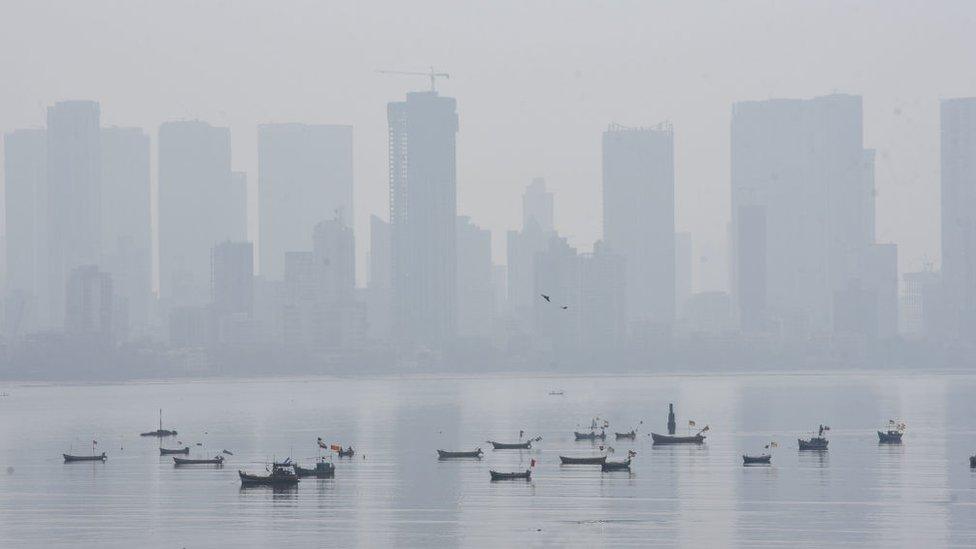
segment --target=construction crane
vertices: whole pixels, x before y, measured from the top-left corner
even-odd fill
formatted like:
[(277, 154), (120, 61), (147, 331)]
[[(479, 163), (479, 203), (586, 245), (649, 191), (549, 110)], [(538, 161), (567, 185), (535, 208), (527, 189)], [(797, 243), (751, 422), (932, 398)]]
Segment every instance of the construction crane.
[(431, 66), (429, 72), (402, 71), (388, 70), (377, 70), (376, 73), (387, 74), (418, 76), (427, 76), (430, 80), (430, 92), (436, 92), (436, 79), (441, 78), (450, 79), (450, 73), (440, 72), (436, 72), (433, 66)]

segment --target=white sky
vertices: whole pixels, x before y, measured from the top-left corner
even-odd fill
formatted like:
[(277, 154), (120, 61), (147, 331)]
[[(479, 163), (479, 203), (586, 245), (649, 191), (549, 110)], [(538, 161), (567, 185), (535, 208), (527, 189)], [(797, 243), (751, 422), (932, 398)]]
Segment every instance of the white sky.
[(676, 129), (677, 229), (692, 231), (695, 245), (695, 289), (726, 289), (726, 226), (729, 216), (729, 118), (733, 101), (777, 97), (808, 97), (837, 91), (864, 95), (866, 147), (877, 148), (878, 240), (898, 243), (902, 270), (919, 269), (924, 261), (939, 262), (938, 104), (940, 98), (976, 95), (976, 2), (780, 2), (520, 1), (466, 2), (178, 1), (0, 1), (0, 131), (43, 125), (45, 106), (62, 99), (100, 100), (104, 125), (142, 125), (155, 138), (160, 122), (191, 117), (231, 127), (235, 169), (246, 170), (253, 186), (256, 175), (256, 125), (262, 122), (352, 123), (355, 132), (356, 224), (362, 281), (370, 212), (386, 216), (387, 176), (385, 103), (426, 85), (425, 79), (375, 74), (374, 69), (424, 70), (430, 64), (453, 74), (439, 88), (459, 101), (459, 212), (492, 231), (496, 262), (504, 262), (504, 231), (520, 223), (520, 194), (533, 176), (543, 175), (556, 195), (556, 226), (582, 249), (600, 237), (600, 133), (609, 122), (646, 126), (670, 118)]

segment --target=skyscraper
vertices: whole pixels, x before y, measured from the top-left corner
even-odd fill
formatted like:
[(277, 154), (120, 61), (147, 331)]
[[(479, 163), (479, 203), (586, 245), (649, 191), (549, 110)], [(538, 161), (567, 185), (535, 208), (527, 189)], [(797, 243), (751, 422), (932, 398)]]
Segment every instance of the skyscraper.
[(219, 320), (221, 316), (232, 315), (241, 315), (250, 317), (253, 311), (254, 291), (253, 244), (249, 242), (241, 242), (223, 241), (212, 248), (212, 297), (213, 309)]
[(6, 134), (4, 139), (5, 211), (6, 270), (4, 300), (4, 331), (9, 335), (17, 335), (34, 326), (37, 321), (38, 293), (41, 288), (39, 282), (47, 279), (41, 270), (46, 260), (43, 236), (47, 217), (46, 192), (46, 132), (41, 129), (24, 129)]
[(464, 298), (457, 300), (457, 332), (459, 336), (485, 338), (491, 336), (493, 313), (491, 239), (491, 232), (476, 225), (466, 216), (457, 216), (457, 282), (458, 294)]
[(430, 92), (409, 92), (405, 101), (388, 104), (390, 189), (390, 218), (392, 234), (392, 259), (395, 329), (403, 340), (439, 347), (454, 334), (456, 303), (456, 134), (458, 130), (458, 118), (455, 100)]
[(159, 132), (158, 224), (159, 236), (159, 275), (160, 297), (172, 305), (201, 305), (209, 301), (210, 253), (214, 245), (225, 240), (243, 240), (236, 223), (243, 214), (237, 211), (240, 207), (231, 172), (230, 132), (228, 128), (217, 128), (199, 120), (162, 123)]
[(318, 299), (324, 303), (332, 303), (338, 301), (348, 301), (352, 296), (355, 285), (355, 243), (353, 231), (340, 217), (316, 223), (312, 234), (313, 253), (319, 284)]
[(101, 199), (100, 195), (101, 153), (100, 108), (96, 101), (64, 101), (47, 108), (47, 214), (45, 222), (47, 226), (46, 245), (48, 258), (46, 292), (50, 325), (60, 325), (64, 319), (66, 282), (73, 269), (83, 265), (97, 265), (101, 258)]
[(947, 316), (946, 327), (956, 333), (944, 334), (949, 337), (971, 340), (976, 333), (976, 97), (944, 100), (941, 104), (941, 212), (942, 272), (943, 294), (947, 299), (944, 311)]
[(652, 128), (629, 128), (613, 124), (603, 133), (603, 240), (612, 252), (622, 254), (626, 260), (626, 290), (629, 297), (628, 320), (633, 323), (665, 325), (672, 323), (675, 313), (675, 251), (673, 130), (668, 122)]
[(535, 319), (534, 312), (535, 300), (539, 297), (535, 290), (535, 255), (547, 249), (549, 240), (555, 233), (553, 225), (554, 209), (553, 193), (547, 191), (544, 179), (535, 177), (523, 194), (522, 226), (520, 230), (509, 231), (507, 235), (507, 266), (508, 272), (507, 289), (508, 305), (522, 332), (530, 332)]
[(100, 270), (94, 265), (74, 267), (68, 277), (66, 287), (65, 331), (69, 334), (96, 338), (104, 342), (110, 341), (113, 335), (113, 291), (111, 275)]
[(312, 229), (319, 221), (338, 217), (349, 226), (353, 225), (353, 194), (352, 127), (339, 125), (309, 125), (296, 124), (265, 124), (258, 127), (258, 172), (260, 265), (262, 276), (279, 280), (283, 275), (285, 252), (310, 249)]
[[(874, 235), (874, 181), (873, 152), (863, 147), (861, 97), (837, 94), (808, 100), (780, 99), (735, 103), (732, 115), (732, 234), (734, 299), (742, 322), (755, 322), (761, 308), (788, 332), (800, 335), (815, 332), (825, 333), (830, 327), (834, 292), (850, 288)], [(765, 263), (764, 288), (759, 288), (756, 281), (742, 276), (758, 276)], [(761, 239), (753, 242), (740, 240), (740, 236)], [(752, 217), (740, 221), (741, 213)]]
[[(111, 275), (119, 306), (126, 313), (118, 321), (125, 319), (135, 328), (143, 328), (148, 324), (152, 289), (152, 261), (150, 179), (150, 138), (139, 128), (105, 128), (101, 130), (102, 174), (101, 211), (102, 268)], [(116, 326), (123, 333), (129, 326)]]

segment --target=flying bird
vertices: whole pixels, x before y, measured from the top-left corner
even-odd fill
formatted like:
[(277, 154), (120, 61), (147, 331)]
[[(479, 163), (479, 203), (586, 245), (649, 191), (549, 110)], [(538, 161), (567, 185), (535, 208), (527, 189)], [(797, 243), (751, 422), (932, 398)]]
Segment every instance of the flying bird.
[(551, 302), (551, 299), (549, 295), (544, 294), (540, 294), (543, 299), (548, 302)]

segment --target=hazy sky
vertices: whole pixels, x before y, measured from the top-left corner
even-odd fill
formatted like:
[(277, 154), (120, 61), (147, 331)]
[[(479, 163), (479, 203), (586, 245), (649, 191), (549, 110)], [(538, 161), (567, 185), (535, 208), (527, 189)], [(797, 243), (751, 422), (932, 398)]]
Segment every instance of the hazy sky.
[(647, 126), (669, 118), (675, 126), (678, 229), (694, 232), (696, 289), (727, 289), (726, 227), (729, 217), (729, 120), (733, 101), (777, 97), (808, 97), (837, 91), (864, 95), (865, 145), (877, 149), (878, 239), (898, 243), (902, 270), (919, 269), (925, 260), (939, 263), (938, 99), (976, 95), (976, 2), (694, 2), (492, 1), (477, 5), (460, 2), (186, 1), (0, 1), (0, 131), (43, 125), (46, 106), (64, 98), (100, 100), (104, 125), (141, 125), (153, 135), (154, 179), (156, 132), (162, 121), (193, 118), (231, 127), (235, 168), (248, 172), (253, 191), (256, 175), (256, 125), (263, 122), (352, 123), (355, 135), (357, 245), (363, 257), (368, 243), (368, 214), (387, 214), (386, 103), (427, 85), (425, 79), (375, 74), (375, 69), (423, 70), (431, 64), (452, 74), (439, 88), (459, 100), (460, 130), (458, 140), (459, 212), (492, 231), (496, 261), (504, 262), (504, 231), (520, 224), (520, 193), (533, 176), (544, 176), (556, 196), (556, 224), (576, 245), (587, 250), (600, 235), (600, 136), (608, 122)]

